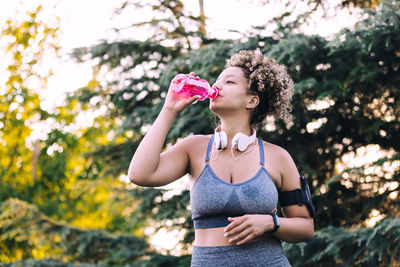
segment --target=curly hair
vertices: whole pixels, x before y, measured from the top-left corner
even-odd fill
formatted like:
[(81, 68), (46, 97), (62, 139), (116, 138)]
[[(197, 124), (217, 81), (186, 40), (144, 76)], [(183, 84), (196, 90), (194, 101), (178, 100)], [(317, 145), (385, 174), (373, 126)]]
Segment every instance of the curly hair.
[(294, 83), (287, 71), (286, 67), (277, 63), (276, 61), (263, 55), (259, 48), (253, 51), (242, 50), (227, 60), (226, 67), (240, 67), (243, 71), (246, 78), (249, 84), (249, 92), (258, 95), (260, 100), (259, 104), (253, 111), (250, 123), (255, 124), (261, 123), (267, 115), (272, 115), (277, 119), (283, 119), (286, 123), (290, 121), (291, 117), (290, 113), (292, 109), (291, 101), (294, 91)]

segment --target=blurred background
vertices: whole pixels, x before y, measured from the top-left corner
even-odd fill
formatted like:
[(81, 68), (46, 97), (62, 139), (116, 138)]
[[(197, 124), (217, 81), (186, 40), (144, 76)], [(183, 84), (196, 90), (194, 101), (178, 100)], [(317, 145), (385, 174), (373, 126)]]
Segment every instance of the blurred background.
[[(291, 1), (263, 0), (178, 1), (174, 0), (52, 1), (25, 0), (0, 2), (0, 202), (0, 266), (189, 266), (194, 232), (190, 217), (189, 178), (185, 177), (163, 188), (144, 188), (130, 184), (126, 176), (131, 157), (140, 141), (160, 111), (170, 81), (176, 74), (193, 72), (212, 83), (223, 69), (227, 58), (240, 50), (260, 48), (264, 54), (286, 65), (296, 84), (293, 102), (293, 120), (288, 125), (269, 116), (258, 130), (260, 138), (281, 146), (289, 151), (302, 174), (308, 177), (316, 210), (314, 239), (309, 243), (283, 244), (292, 266), (400, 266), (400, 212), (399, 208), (400, 156), (400, 5), (398, 1), (326, 0)], [(168, 136), (165, 148), (190, 134), (208, 134), (214, 131), (214, 119), (205, 100), (192, 105), (177, 118)]]

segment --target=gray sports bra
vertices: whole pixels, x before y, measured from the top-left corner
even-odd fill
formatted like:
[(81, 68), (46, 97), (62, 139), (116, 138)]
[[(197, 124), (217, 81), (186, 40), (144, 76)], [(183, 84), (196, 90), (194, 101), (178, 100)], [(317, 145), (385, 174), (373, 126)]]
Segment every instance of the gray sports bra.
[(258, 138), (260, 157), (260, 169), (253, 177), (243, 182), (233, 184), (225, 181), (217, 176), (213, 171), (209, 164), (211, 150), (214, 138), (212, 135), (208, 145), (205, 162), (205, 166), (190, 192), (190, 197), (192, 217), (195, 229), (202, 228), (210, 228), (223, 227), (229, 224), (228, 217), (241, 216), (247, 214), (272, 214), (277, 206), (278, 198), (278, 192), (274, 183), (270, 175), (264, 166), (264, 151), (262, 141)]

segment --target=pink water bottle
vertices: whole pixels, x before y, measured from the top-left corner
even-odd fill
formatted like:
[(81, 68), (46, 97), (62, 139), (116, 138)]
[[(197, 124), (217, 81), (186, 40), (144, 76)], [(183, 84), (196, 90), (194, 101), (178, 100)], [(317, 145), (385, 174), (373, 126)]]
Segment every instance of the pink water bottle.
[(196, 95), (200, 96), (199, 100), (203, 100), (208, 97), (212, 99), (216, 98), (220, 92), (215, 87), (211, 87), (209, 83), (205, 80), (190, 75), (184, 74), (177, 74), (172, 81), (173, 90), (176, 94), (183, 95), (188, 98)]

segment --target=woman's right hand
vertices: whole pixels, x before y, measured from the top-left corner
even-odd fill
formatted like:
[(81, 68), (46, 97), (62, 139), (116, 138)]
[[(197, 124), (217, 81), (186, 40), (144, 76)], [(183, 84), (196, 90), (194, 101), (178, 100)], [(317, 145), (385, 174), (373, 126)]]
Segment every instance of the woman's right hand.
[[(163, 152), (163, 146), (165, 142), (167, 134), (177, 115), (198, 98), (200, 96), (195, 96), (188, 98), (173, 92), (173, 87), (171, 82), (164, 104), (163, 108), (137, 148), (129, 166), (128, 175), (129, 179), (134, 183), (138, 185), (155, 187), (165, 185), (178, 179), (186, 174), (189, 164), (189, 150), (183, 141), (174, 145), (166, 151)], [(194, 73), (189, 74), (194, 76)]]
[[(188, 98), (182, 95), (177, 94), (172, 90), (173, 86), (172, 81), (171, 81), (166, 98), (164, 104), (163, 109), (172, 112), (176, 115), (177, 115), (181, 112), (187, 107), (194, 102), (200, 98), (200, 96), (195, 96)], [(194, 76), (194, 72), (192, 72), (188, 75)]]

